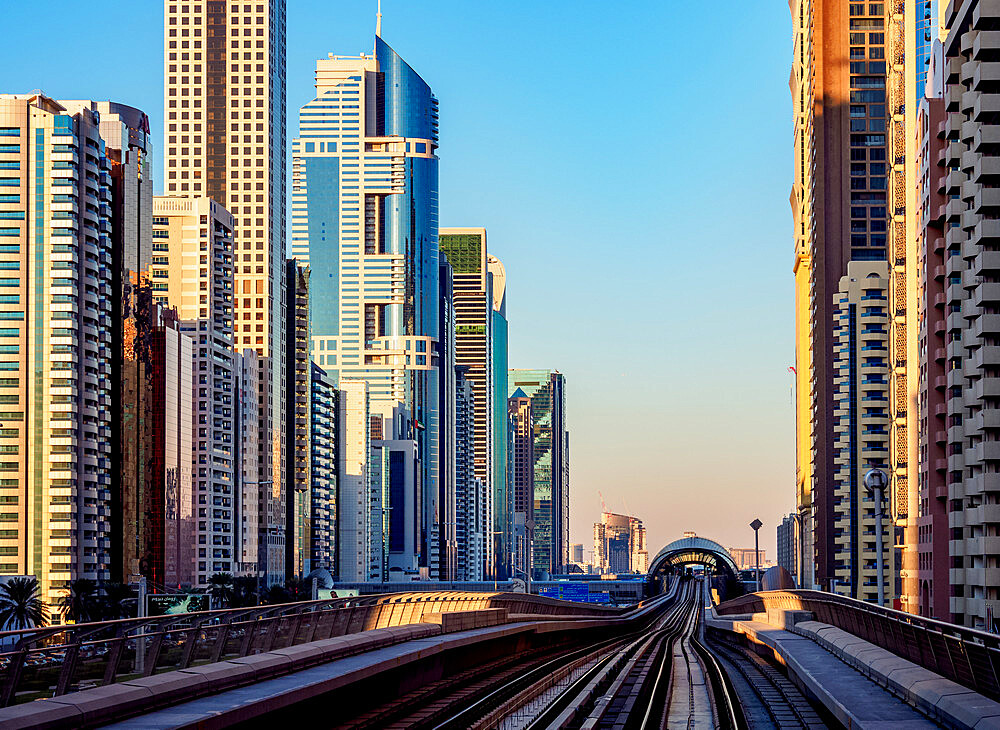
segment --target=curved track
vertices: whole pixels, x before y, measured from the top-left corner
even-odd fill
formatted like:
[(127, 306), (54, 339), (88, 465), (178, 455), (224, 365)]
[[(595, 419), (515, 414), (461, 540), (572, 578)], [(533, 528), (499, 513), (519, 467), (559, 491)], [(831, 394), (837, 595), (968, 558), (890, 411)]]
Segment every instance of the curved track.
[(656, 728), (817, 728), (826, 726), (808, 702), (779, 671), (755, 655), (733, 644), (703, 641), (700, 622), (708, 597), (707, 585), (698, 579), (680, 580), (669, 594), (645, 603), (638, 613), (647, 617), (634, 632), (583, 646), (565, 646), (504, 657), (433, 682), (348, 721), (342, 728), (414, 728), (430, 730), (578, 730), (652, 730)]

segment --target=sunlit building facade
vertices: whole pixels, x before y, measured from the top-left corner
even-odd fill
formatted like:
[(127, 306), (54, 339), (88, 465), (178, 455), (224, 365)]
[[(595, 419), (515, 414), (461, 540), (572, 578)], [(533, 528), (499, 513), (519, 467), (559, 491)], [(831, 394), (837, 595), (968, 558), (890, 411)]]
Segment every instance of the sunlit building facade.
[(885, 4), (836, 0), (794, 0), (790, 5), (793, 23), (793, 61), (790, 81), (793, 101), (795, 169), (791, 197), (794, 227), (796, 374), (797, 501), (805, 532), (804, 584), (828, 588), (836, 577), (835, 436), (833, 298), (850, 261), (885, 261), (887, 241), (886, 37)]
[(508, 373), (508, 387), (511, 396), (519, 389), (531, 399), (534, 470), (533, 483), (534, 496), (533, 513), (533, 571), (536, 577), (559, 573), (568, 562), (570, 482), (569, 467), (569, 437), (566, 418), (565, 378), (559, 371), (511, 369)]
[(285, 0), (263, 0), (249, 4), (235, 4), (220, 0), (164, 3), (165, 193), (170, 196), (210, 197), (234, 216), (232, 270), (235, 281), (232, 345), (240, 349), (251, 347), (259, 353), (258, 477), (262, 496), (259, 531), (262, 580), (268, 584), (284, 580), (286, 506), (284, 476), (284, 296), (286, 205)]
[(113, 192), (105, 143), (100, 134), (100, 117), (91, 102), (59, 102), (39, 94), (0, 95), (0, 376), (0, 505), (0, 574), (33, 574), (39, 578), (42, 600), (55, 604), (74, 579), (109, 580), (111, 567), (110, 525), (111, 485), (110, 423), (111, 207)]
[(371, 562), (370, 543), (372, 524), (369, 470), (370, 447), (369, 430), (369, 398), (367, 381), (351, 380), (341, 378), (336, 387), (339, 393), (337, 416), (341, 440), (337, 452), (338, 467), (337, 514), (337, 575), (342, 582), (363, 582), (369, 579)]
[(945, 121), (941, 48), (939, 43), (925, 84), (926, 96), (920, 100), (917, 127), (917, 223), (919, 255), (917, 285), (917, 312), (920, 372), (917, 406), (919, 433), (917, 544), (918, 554), (917, 579), (917, 611), (921, 616), (950, 621), (948, 491), (948, 401), (954, 394), (947, 381), (948, 340), (955, 335), (948, 333), (945, 294), (946, 264), (945, 234), (943, 219), (948, 200), (944, 192), (947, 170), (941, 160), (947, 144), (942, 127)]
[(204, 586), (214, 572), (238, 573), (237, 536), (238, 496), (234, 488), (234, 450), (236, 427), (234, 416), (235, 376), (233, 342), (233, 218), (226, 209), (210, 198), (156, 197), (153, 208), (153, 259), (150, 277), (155, 300), (176, 309), (182, 330), (194, 340), (194, 399), (193, 435), (195, 446), (193, 473), (197, 524), (197, 585)]
[(1000, 101), (996, 63), (1000, 61), (1000, 50), (992, 32), (1000, 21), (1000, 9), (993, 3), (970, 0), (958, 0), (948, 4), (944, 48), (944, 164), (948, 171), (943, 191), (947, 199), (942, 223), (945, 253), (944, 287), (946, 346), (947, 474), (950, 604), (951, 620), (965, 626), (997, 631), (1000, 612), (1000, 405), (1000, 320), (996, 313), (1000, 304), (1000, 198), (997, 191), (998, 169), (991, 138)]
[(354, 57), (332, 57), (316, 61), (316, 97), (300, 109), (300, 134), (293, 144), (292, 255), (311, 268), (312, 358), (336, 382), (359, 379), (367, 383), (370, 411), (390, 421), (400, 404), (409, 412), (412, 432), (397, 436), (418, 441), (415, 482), (421, 488), (418, 565), (429, 573), (439, 531), (438, 488), (439, 446), (439, 374), (436, 360), (439, 322), (437, 102), (427, 84), (378, 36), (373, 53)]
[(466, 368), (465, 377), (472, 389), (474, 421), (474, 474), (484, 486), (486, 498), (485, 513), (491, 516), (489, 530), (494, 533), (487, 540), (483, 571), (486, 577), (503, 574), (503, 531), (498, 529), (492, 516), (499, 517), (500, 525), (504, 524), (504, 504), (496, 505), (494, 486), (494, 405), (493, 316), (492, 277), (487, 265), (487, 237), (485, 228), (442, 228), (438, 231), (441, 256), (451, 264), (453, 275), (453, 299), (455, 311), (455, 342), (456, 364)]

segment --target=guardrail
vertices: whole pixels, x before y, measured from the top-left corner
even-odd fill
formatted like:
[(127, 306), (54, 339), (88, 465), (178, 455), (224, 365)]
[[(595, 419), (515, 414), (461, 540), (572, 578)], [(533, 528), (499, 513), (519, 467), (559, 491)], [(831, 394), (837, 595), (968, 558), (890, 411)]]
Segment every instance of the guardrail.
[(510, 614), (594, 616), (614, 616), (625, 610), (573, 603), (523, 594), (489, 594), (447, 591), (353, 597), (92, 623), (55, 626), (0, 633), (0, 707), (40, 698), (59, 696), (77, 690), (235, 658), (368, 630), (418, 623), (425, 614), (503, 608)]
[(715, 610), (721, 615), (764, 613), (769, 609), (809, 611), (814, 614), (816, 621), (833, 625), (912, 662), (993, 699), (1000, 699), (1000, 636), (986, 632), (878, 606), (854, 599), (820, 591), (798, 590), (794, 591), (770, 591), (747, 595), (720, 604)]

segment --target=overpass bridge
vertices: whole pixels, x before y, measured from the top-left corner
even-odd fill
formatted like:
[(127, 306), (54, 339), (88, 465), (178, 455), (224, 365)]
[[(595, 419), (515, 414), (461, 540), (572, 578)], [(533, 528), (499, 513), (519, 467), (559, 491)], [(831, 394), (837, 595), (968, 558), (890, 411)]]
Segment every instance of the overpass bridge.
[(650, 597), (632, 607), (593, 606), (521, 594), (450, 591), (391, 594), (0, 633), (0, 728), (172, 728), (261, 727), (275, 722), (358, 728), (502, 728), (801, 727), (939, 727), (1000, 728), (1000, 648), (998, 637), (819, 592), (777, 591), (746, 595), (713, 605), (708, 579), (685, 577), (684, 567), (696, 562), (725, 577), (736, 565), (719, 544), (699, 538), (694, 542), (676, 541), (659, 552), (650, 565)]

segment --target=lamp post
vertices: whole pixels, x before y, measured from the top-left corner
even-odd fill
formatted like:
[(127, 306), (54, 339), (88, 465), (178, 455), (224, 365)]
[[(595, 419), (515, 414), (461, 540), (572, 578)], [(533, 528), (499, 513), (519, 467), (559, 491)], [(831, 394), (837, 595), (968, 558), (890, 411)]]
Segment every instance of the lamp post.
[(864, 484), (867, 490), (874, 495), (876, 506), (875, 510), (876, 526), (876, 564), (878, 579), (877, 601), (879, 606), (884, 606), (883, 540), (882, 513), (882, 505), (883, 495), (888, 483), (888, 477), (884, 471), (878, 468), (873, 468), (864, 475)]
[(750, 523), (750, 527), (754, 530), (755, 536), (755, 567), (756, 591), (760, 592), (760, 577), (759, 534), (759, 530), (764, 524), (758, 519), (756, 519)]

